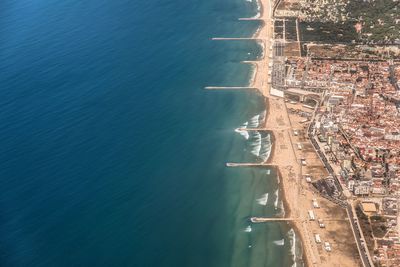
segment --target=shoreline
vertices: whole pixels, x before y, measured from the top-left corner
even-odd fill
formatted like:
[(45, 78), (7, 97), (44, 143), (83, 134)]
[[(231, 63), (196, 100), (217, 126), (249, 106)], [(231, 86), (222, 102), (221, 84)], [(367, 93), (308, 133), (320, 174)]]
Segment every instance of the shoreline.
[[(273, 15), (269, 14), (272, 8), (270, 0), (257, 0), (260, 11), (260, 26), (253, 35), (253, 38), (265, 39), (261, 41), (262, 49), (262, 57), (252, 63), (255, 67), (254, 69), (255, 73), (253, 81), (250, 81), (250, 85), (259, 89), (260, 93), (264, 96), (266, 108), (266, 119), (263, 126), (271, 125), (275, 125), (279, 115), (284, 115), (288, 119), (286, 107), (282, 99), (278, 99), (270, 96), (269, 92), (271, 88), (268, 84), (268, 69), (270, 49), (270, 43), (273, 35), (271, 31), (272, 27), (271, 22)], [(298, 164), (295, 159), (293, 148), (291, 143), (290, 136), (280, 133), (277, 135), (276, 131), (270, 131), (271, 151), (266, 163), (276, 163), (276, 171), (279, 181), (279, 189), (282, 194), (281, 200), (284, 208), (284, 217), (297, 216), (299, 215), (294, 206), (293, 199), (290, 199), (289, 194), (295, 199), (294, 191), (290, 192), (290, 178), (286, 169), (281, 168), (286, 165), (296, 166)], [(305, 266), (311, 266), (306, 247), (305, 238), (301, 230), (301, 224), (295, 221), (290, 221), (287, 224), (294, 232), (300, 243), (301, 253), (301, 260)], [(291, 147), (290, 151), (282, 151), (281, 146), (289, 142)], [(296, 254), (292, 256), (295, 264), (298, 259)], [(275, 106), (280, 106), (282, 110), (278, 110)], [(290, 122), (286, 124), (291, 127)]]
[[(273, 131), (269, 131), (271, 146), (271, 148), (269, 156), (265, 163), (267, 163), (269, 164), (273, 162), (274, 155), (275, 149), (275, 144), (274, 146), (275, 139), (275, 135)], [(270, 102), (268, 98), (266, 97), (264, 97), (266, 108), (266, 118), (263, 126), (266, 128), (267, 126), (267, 119), (270, 113)]]
[[(351, 242), (341, 243), (335, 233), (340, 232), (350, 235), (350, 228), (347, 222), (328, 222), (329, 228), (333, 230), (321, 232), (319, 225), (310, 221), (308, 210), (313, 210), (311, 203), (315, 199), (325, 207), (318, 210), (317, 217), (323, 219), (335, 217), (339, 214), (346, 216), (337, 204), (329, 202), (313, 190), (303, 177), (304, 173), (312, 173), (319, 177), (327, 175), (323, 163), (317, 156), (317, 152), (313, 149), (298, 151), (296, 142), (303, 142), (312, 147), (311, 142), (302, 135), (298, 136), (294, 134), (293, 129), (303, 129), (304, 127), (299, 118), (288, 113), (288, 106), (283, 97), (271, 95), (272, 86), (269, 71), (272, 62), (274, 29), (273, 25), (272, 0), (259, 0), (261, 15), (259, 16), (260, 26), (252, 36), (262, 47), (262, 57), (248, 62), (254, 65), (255, 74), (250, 86), (257, 89), (264, 98), (266, 118), (263, 123), (265, 128), (269, 130), (271, 145), (269, 156), (263, 163), (270, 164), (276, 170), (280, 195), (286, 218), (294, 218), (285, 224), (280, 224), (288, 227), (294, 231), (293, 245), (290, 249), (289, 256), (293, 262), (307, 267), (316, 266), (336, 266), (335, 261), (342, 266), (351, 267), (358, 266), (358, 260), (354, 258), (353, 248)], [(335, 252), (326, 252), (315, 240), (314, 233), (320, 233), (322, 238), (333, 245)], [(307, 158), (308, 165), (300, 165), (300, 158)]]

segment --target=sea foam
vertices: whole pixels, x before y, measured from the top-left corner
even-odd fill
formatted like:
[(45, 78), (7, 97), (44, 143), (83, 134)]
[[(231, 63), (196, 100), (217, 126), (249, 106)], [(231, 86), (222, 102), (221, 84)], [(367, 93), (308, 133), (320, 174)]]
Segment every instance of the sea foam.
[(274, 244), (278, 246), (283, 246), (284, 244), (284, 239), (279, 240), (273, 241)]
[(292, 267), (296, 267), (297, 265), (297, 260), (296, 239), (296, 235), (294, 230), (292, 229), (290, 229), (288, 233), (288, 235), (290, 242), (290, 250), (292, 257), (294, 263), (293, 263)]
[(260, 153), (262, 145), (262, 139), (261, 134), (257, 131), (256, 130), (253, 134), (252, 139), (251, 148), (252, 146), (251, 153), (254, 155), (258, 157), (259, 155), (260, 157)]
[(243, 129), (247, 128), (248, 122), (245, 122), (243, 125), (238, 128), (235, 129), (235, 132), (239, 133), (241, 135), (247, 140), (249, 139), (249, 135), (248, 131), (247, 131)]
[(256, 0), (257, 8), (257, 14), (251, 18), (259, 18), (261, 15), (260, 11), (261, 13), (261, 5), (259, 0)]
[(261, 198), (257, 199), (258, 204), (266, 206), (268, 201), (268, 193), (264, 193), (266, 194), (263, 194)]
[(274, 207), (276, 211), (278, 209), (279, 197), (279, 190), (277, 189), (274, 194), (275, 196), (275, 198)]

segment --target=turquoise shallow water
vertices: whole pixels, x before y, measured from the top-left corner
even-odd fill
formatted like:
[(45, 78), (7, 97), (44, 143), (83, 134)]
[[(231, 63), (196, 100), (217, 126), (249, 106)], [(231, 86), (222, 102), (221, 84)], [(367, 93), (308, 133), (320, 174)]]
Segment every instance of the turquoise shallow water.
[(216, 266), (290, 266), (292, 257), (289, 229), (284, 225), (274, 224), (249, 226), (249, 216), (276, 215), (282, 212), (276, 175), (265, 169), (230, 169), (225, 167), (226, 162), (257, 160), (268, 155), (268, 136), (248, 136), (234, 131), (239, 127), (261, 122), (265, 108), (263, 99), (255, 93), (245, 92), (207, 91), (202, 88), (207, 85), (246, 85), (253, 74), (251, 68), (239, 61), (258, 58), (262, 52), (255, 42), (214, 42), (209, 39), (214, 36), (250, 36), (259, 26), (253, 22), (236, 21), (238, 17), (253, 16), (256, 12), (256, 3), (236, 0), (148, 1), (24, 1), (4, 1), (0, 16), (0, 137), (0, 217), (0, 266), (7, 266)]

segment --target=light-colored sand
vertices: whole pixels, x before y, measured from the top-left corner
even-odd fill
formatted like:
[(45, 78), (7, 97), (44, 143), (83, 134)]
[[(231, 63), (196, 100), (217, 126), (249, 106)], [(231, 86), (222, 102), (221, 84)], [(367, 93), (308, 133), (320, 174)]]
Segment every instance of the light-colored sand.
[[(302, 218), (307, 217), (307, 210), (313, 210), (317, 218), (323, 219), (326, 225), (326, 229), (321, 229), (316, 222), (311, 222), (306, 219), (303, 223), (303, 229), (302, 233), (304, 243), (308, 244), (310, 257), (309, 261), (316, 261), (312, 266), (361, 266), (361, 263), (356, 245), (345, 210), (333, 203), (320, 196), (311, 184), (307, 183), (303, 177), (303, 174), (311, 174), (314, 181), (321, 178), (328, 176), (327, 172), (317, 154), (309, 141), (306, 137), (306, 132), (305, 125), (300, 123), (304, 118), (294, 114), (290, 114), (289, 117), (291, 126), (299, 132), (298, 136), (291, 135), (290, 137), (294, 145), (293, 150), (298, 163), (302, 157), (306, 160), (308, 166), (302, 166), (298, 164), (300, 172), (300, 176), (297, 183), (289, 186), (297, 186), (298, 190), (298, 194), (295, 201), (298, 209), (299, 216)], [(326, 252), (321, 245), (317, 245), (314, 240), (314, 234), (319, 234), (323, 242), (329, 242), (332, 248), (332, 252)], [(301, 109), (308, 111), (299, 104), (295, 105), (285, 103), (285, 106)], [(320, 207), (319, 209), (313, 209), (312, 205), (312, 199), (316, 199)], [(296, 145), (302, 143), (303, 149), (299, 150)], [(290, 188), (285, 190), (290, 192)]]
[[(356, 246), (352, 236), (348, 220), (341, 220), (346, 217), (344, 210), (322, 198), (304, 180), (302, 175), (308, 172), (322, 176), (326, 175), (323, 166), (307, 139), (293, 135), (293, 129), (304, 127), (299, 122), (302, 118), (295, 118), (296, 114), (289, 117), (284, 99), (275, 97), (270, 95), (270, 86), (268, 82), (268, 70), (271, 41), (273, 31), (272, 24), (272, 8), (270, 0), (261, 0), (262, 8), (261, 17), (264, 21), (264, 25), (257, 34), (257, 38), (262, 39), (264, 46), (264, 59), (254, 62), (257, 72), (252, 86), (258, 88), (263, 95), (268, 99), (269, 110), (265, 127), (272, 128), (274, 137), (271, 163), (277, 165), (281, 174), (281, 180), (288, 210), (285, 215), (301, 220), (292, 222), (294, 227), (301, 238), (306, 259), (306, 265), (311, 266), (360, 266)], [(326, 219), (326, 229), (320, 229), (316, 221), (309, 221), (307, 211), (313, 208), (311, 202), (314, 197), (320, 202), (321, 208), (315, 211), (317, 218)], [(316, 244), (314, 240), (314, 233), (320, 234), (322, 241), (331, 242), (332, 252), (326, 252), (320, 244)], [(301, 141), (308, 144), (303, 151), (296, 151), (296, 144)], [(300, 164), (300, 158), (307, 158), (308, 166), (303, 168)]]

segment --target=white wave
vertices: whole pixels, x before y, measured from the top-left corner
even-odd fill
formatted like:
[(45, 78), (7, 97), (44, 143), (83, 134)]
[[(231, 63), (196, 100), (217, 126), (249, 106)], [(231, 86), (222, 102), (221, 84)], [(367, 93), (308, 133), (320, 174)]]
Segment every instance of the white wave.
[(267, 169), (266, 172), (267, 175), (270, 175), (271, 171), (272, 170)]
[(252, 2), (252, 0), (245, 0), (248, 2)]
[(260, 0), (256, 0), (257, 6), (257, 10), (260, 11), (261, 9), (261, 5)]
[(280, 211), (279, 216), (281, 217), (285, 217), (285, 211), (283, 203), (283, 201), (280, 201), (280, 203), (279, 207)]
[(274, 207), (276, 211), (278, 209), (279, 197), (279, 190), (277, 189), (274, 194), (275, 196), (275, 198)]
[(260, 123), (264, 123), (266, 118), (266, 110), (262, 111), (259, 115), (260, 115), (259, 120)]
[(268, 201), (268, 193), (264, 194), (263, 194), (261, 198), (257, 199), (258, 204), (266, 206)]
[(250, 18), (254, 18), (255, 19), (260, 17), (261, 13), (260, 12), (256, 12), (258, 13), (254, 16)]
[(256, 156), (260, 156), (261, 147), (262, 145), (262, 141), (261, 134), (257, 131), (255, 131), (253, 135), (252, 141), (253, 141), (251, 145), (252, 146), (251, 153)]
[(248, 121), (248, 127), (251, 128), (255, 128), (259, 126), (259, 117), (260, 115), (258, 114), (254, 116)]
[(253, 37), (257, 37), (262, 27), (263, 26), (259, 26), (255, 32), (254, 31)]
[(297, 266), (297, 262), (296, 245), (296, 235), (294, 230), (292, 229), (290, 229), (288, 233), (288, 237), (289, 237), (291, 249), (290, 249), (292, 257), (294, 264), (293, 263), (292, 267), (296, 267)]
[(249, 225), (249, 227), (248, 225), (244, 231), (247, 232), (251, 232), (252, 230), (251, 225)]
[(259, 18), (261, 14), (260, 12), (261, 10), (261, 5), (259, 0), (256, 0), (257, 8), (257, 13), (254, 17), (253, 15), (253, 18)]
[(238, 128), (236, 128), (235, 131), (236, 132), (243, 136), (247, 141), (249, 139), (249, 135), (248, 131)]
[(284, 244), (284, 239), (279, 240), (273, 241), (274, 244), (278, 246), (283, 246)]
[[(241, 134), (251, 141), (250, 145), (251, 149), (250, 150), (252, 154), (258, 157), (263, 161), (267, 160), (270, 156), (272, 144), (271, 143), (271, 137), (269, 134), (265, 135), (265, 134), (261, 135), (260, 131), (251, 131), (253, 132), (241, 133)], [(249, 119), (247, 127), (241, 127), (244, 128), (255, 128), (259, 127), (260, 123), (264, 123), (266, 116), (266, 110), (254, 116)], [(243, 130), (236, 129), (237, 132), (241, 132)], [(250, 136), (247, 138), (247, 134)]]
[(253, 85), (256, 77), (257, 71), (256, 67), (253, 64), (251, 67), (251, 78), (249, 80), (249, 84), (247, 85), (251, 86)]
[[(261, 52), (261, 56), (260, 54), (259, 59), (263, 59), (265, 57), (265, 53), (266, 49), (265, 43), (259, 40), (257, 40), (257, 44), (262, 47)], [(255, 34), (254, 37), (256, 37)], [(261, 28), (260, 29), (261, 31)]]
[(238, 128), (235, 129), (235, 132), (239, 133), (241, 135), (247, 140), (249, 139), (249, 135), (248, 131), (247, 131), (243, 129), (247, 128), (248, 122), (246, 122)]
[(270, 135), (265, 135), (261, 140), (261, 147), (259, 155), (262, 160), (264, 161), (268, 159), (270, 155), (271, 151), (271, 144)]

